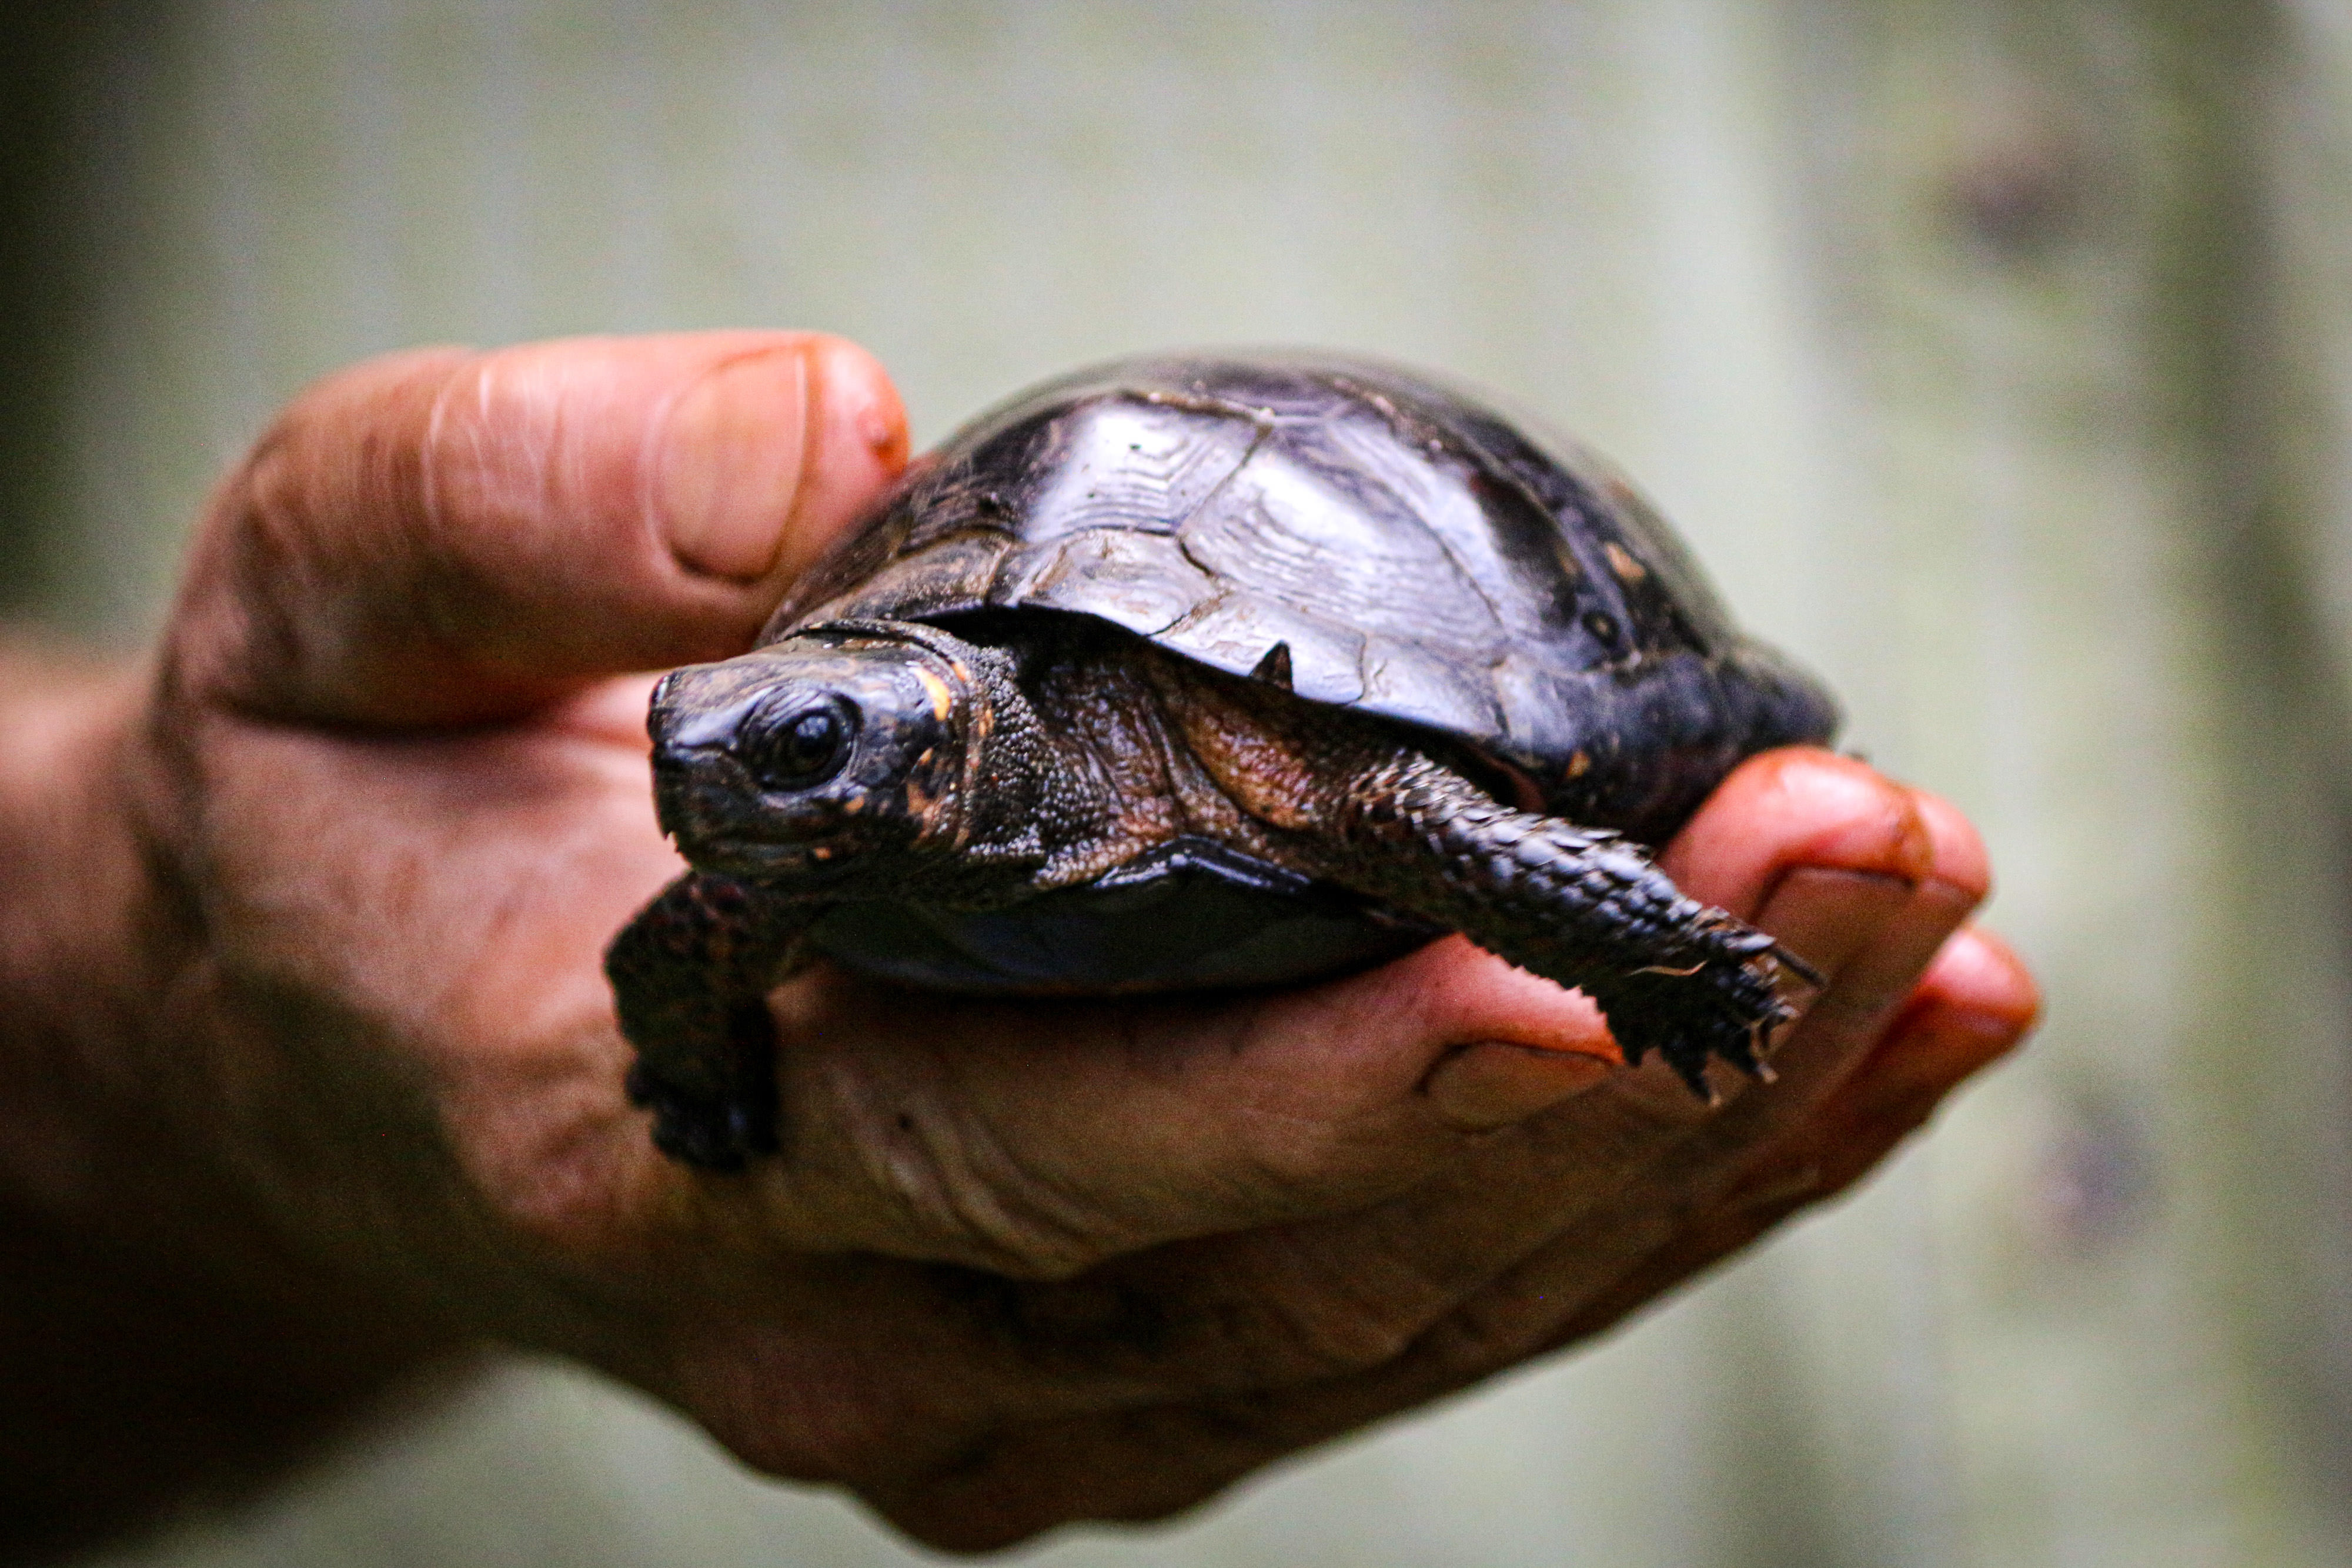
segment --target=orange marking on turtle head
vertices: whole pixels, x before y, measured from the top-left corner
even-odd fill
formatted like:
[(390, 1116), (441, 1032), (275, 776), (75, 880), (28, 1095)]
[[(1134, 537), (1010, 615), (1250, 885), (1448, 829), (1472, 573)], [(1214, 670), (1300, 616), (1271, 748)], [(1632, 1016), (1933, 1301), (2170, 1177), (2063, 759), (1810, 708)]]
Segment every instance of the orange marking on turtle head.
[(953, 710), (954, 703), (953, 693), (947, 684), (931, 672), (918, 665), (914, 671), (929, 695), (935, 718), (942, 724), (947, 721)]

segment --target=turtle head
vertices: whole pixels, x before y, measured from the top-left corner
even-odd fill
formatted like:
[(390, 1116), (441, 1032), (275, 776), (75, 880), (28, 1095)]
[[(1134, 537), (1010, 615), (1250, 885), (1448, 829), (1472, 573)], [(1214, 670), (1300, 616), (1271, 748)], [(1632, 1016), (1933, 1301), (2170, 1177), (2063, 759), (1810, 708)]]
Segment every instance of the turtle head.
[(723, 663), (681, 667), (656, 686), (649, 719), (657, 806), (663, 828), (697, 868), (751, 879), (820, 884), (907, 871), (906, 853), (958, 849), (967, 837), (967, 796), (992, 716), (991, 673), (977, 666), (985, 653), (927, 627), (879, 623), (808, 632)]

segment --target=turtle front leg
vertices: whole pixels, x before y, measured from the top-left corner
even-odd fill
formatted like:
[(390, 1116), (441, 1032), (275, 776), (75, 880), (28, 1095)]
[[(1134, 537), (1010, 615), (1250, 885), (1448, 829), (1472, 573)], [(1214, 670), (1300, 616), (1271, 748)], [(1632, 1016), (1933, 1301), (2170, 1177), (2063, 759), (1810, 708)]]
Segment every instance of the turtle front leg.
[(1628, 1061), (1637, 1063), (1656, 1048), (1698, 1095), (1713, 1099), (1703, 1071), (1711, 1055), (1756, 1076), (1764, 1071), (1759, 1048), (1795, 1013), (1778, 984), (1784, 969), (1818, 979), (1768, 936), (1681, 893), (1639, 848), (1613, 833), (1502, 806), (1458, 774), (1417, 753), (1407, 753), (1360, 777), (1316, 834), (1316, 873), (1455, 930), (1522, 968), (1585, 992), (1600, 1006)]
[(765, 996), (798, 965), (800, 938), (824, 906), (774, 897), (726, 876), (691, 872), (672, 883), (614, 938), (606, 954), (605, 969), (614, 991), (622, 1031), (639, 1052), (625, 1082), (630, 1100), (654, 1112), (653, 1141), (666, 1155), (709, 1170), (730, 1173), (779, 1146), (774, 1030)]

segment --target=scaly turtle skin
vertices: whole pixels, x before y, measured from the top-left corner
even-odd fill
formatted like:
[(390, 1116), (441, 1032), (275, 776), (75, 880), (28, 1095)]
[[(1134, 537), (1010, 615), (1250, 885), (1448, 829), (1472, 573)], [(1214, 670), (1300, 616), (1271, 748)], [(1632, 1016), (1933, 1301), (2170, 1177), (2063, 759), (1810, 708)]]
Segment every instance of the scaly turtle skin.
[(1463, 395), (1393, 368), (1305, 355), (1124, 361), (1048, 383), (982, 417), (917, 465), (883, 507), (798, 585), (752, 653), (672, 673), (656, 690), (650, 720), (660, 821), (692, 865), (617, 937), (607, 957), (624, 1030), (640, 1052), (629, 1086), (669, 1155), (721, 1171), (778, 1146), (769, 989), (817, 954), (912, 985), (985, 994), (1087, 994), (1286, 984), (1381, 962), (1448, 930), (1595, 999), (1630, 1060), (1656, 1047), (1700, 1093), (1710, 1056), (1756, 1071), (1759, 1044), (1790, 1013), (1778, 980), (1795, 963), (1766, 936), (1681, 894), (1638, 846), (1664, 841), (1742, 757), (1832, 733), (1836, 708), (1817, 683), (1737, 631), (1662, 520), (1585, 454), (1545, 444)]

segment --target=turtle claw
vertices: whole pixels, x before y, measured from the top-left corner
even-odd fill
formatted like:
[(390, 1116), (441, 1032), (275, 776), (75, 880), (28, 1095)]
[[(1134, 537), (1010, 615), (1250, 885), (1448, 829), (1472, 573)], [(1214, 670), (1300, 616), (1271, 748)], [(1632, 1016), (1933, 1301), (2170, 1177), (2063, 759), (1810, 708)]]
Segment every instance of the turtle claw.
[(745, 1093), (733, 1096), (698, 1093), (660, 1081), (641, 1059), (629, 1069), (625, 1086), (631, 1103), (653, 1112), (652, 1141), (661, 1152), (679, 1161), (716, 1174), (738, 1173), (756, 1155), (776, 1152), (779, 1143), (772, 1091), (765, 1095)]
[(1714, 1107), (1722, 1098), (1706, 1073), (1710, 1060), (1721, 1060), (1752, 1080), (1768, 1083), (1775, 1078), (1762, 1052), (1775, 1030), (1793, 1018), (1796, 1010), (1778, 994), (1776, 966), (1736, 957), (1702, 964), (1696, 972), (1639, 971), (1612, 981), (1587, 982), (1583, 988), (1601, 1006), (1630, 1064), (1639, 1065), (1654, 1048), (1697, 1098)]
[(1768, 952), (1777, 964), (1806, 985), (1817, 990), (1826, 988), (1828, 977), (1806, 959), (1780, 943), (1768, 939), (1766, 946), (1760, 950)]

